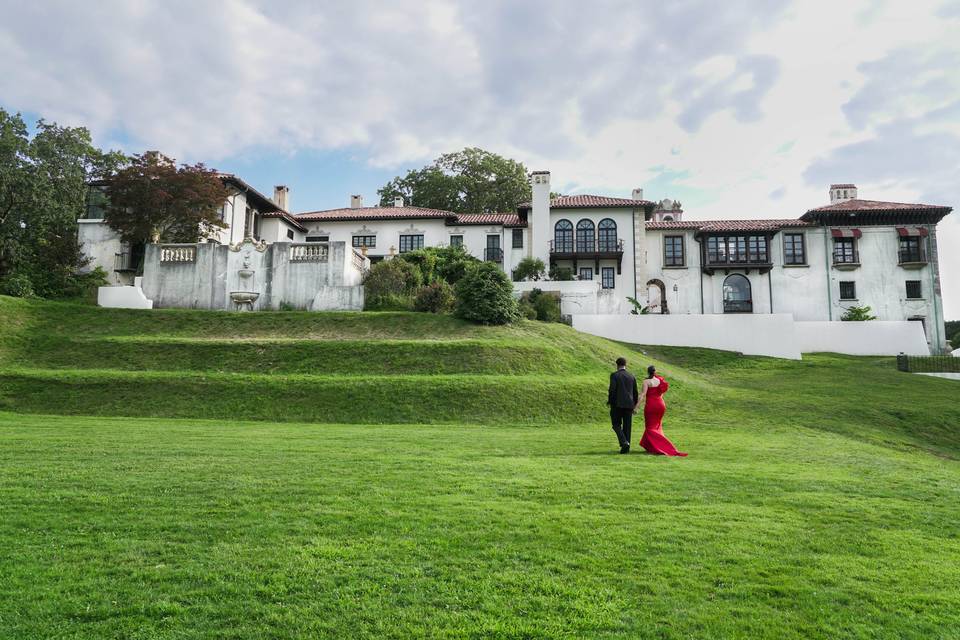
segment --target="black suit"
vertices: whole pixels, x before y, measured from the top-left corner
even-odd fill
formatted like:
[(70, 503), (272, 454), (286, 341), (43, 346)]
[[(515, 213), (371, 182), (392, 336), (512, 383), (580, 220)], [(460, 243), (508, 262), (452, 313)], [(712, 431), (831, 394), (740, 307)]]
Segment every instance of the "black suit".
[(635, 377), (625, 369), (619, 369), (611, 374), (607, 403), (610, 407), (612, 427), (622, 448), (629, 447), (632, 428), (632, 419), (633, 411), (639, 401), (639, 391)]

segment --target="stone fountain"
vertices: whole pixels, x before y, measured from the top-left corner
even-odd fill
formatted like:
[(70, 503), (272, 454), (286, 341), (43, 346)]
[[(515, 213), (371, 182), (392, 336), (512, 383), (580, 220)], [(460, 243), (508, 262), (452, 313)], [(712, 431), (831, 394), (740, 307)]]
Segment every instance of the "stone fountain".
[(230, 298), (235, 305), (237, 311), (253, 311), (253, 306), (260, 295), (256, 288), (255, 270), (250, 268), (252, 259), (251, 247), (243, 247), (243, 252), (241, 268), (237, 270), (237, 278), (238, 286), (237, 290), (229, 292)]

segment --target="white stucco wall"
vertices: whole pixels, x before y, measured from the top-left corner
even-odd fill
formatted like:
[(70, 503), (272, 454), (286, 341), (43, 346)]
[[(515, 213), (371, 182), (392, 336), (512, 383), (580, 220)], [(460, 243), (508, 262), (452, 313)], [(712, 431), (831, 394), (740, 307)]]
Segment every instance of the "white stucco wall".
[(919, 323), (906, 321), (833, 322), (825, 321), (795, 322), (795, 334), (799, 348), (803, 353), (824, 352), (833, 352), (854, 355), (895, 355), (902, 353), (921, 356), (930, 355), (930, 351), (922, 328)]
[(794, 322), (791, 316), (784, 314), (739, 314), (731, 315), (573, 315), (573, 327), (579, 331), (626, 343), (671, 346), (700, 347), (732, 351), (753, 355), (762, 355), (799, 360), (800, 352), (794, 334)]
[(600, 296), (600, 283), (595, 281), (526, 281), (514, 283), (514, 294), (519, 297), (523, 293), (538, 289), (542, 291), (559, 293), (561, 297), (561, 313), (566, 315), (583, 314), (595, 314), (601, 311), (599, 306)]

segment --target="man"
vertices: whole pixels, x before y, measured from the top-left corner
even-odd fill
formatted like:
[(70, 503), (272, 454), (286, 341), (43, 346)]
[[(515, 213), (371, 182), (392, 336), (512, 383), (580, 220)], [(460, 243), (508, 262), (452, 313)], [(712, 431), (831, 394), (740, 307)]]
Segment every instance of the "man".
[(612, 427), (619, 441), (621, 454), (629, 453), (632, 424), (632, 417), (639, 402), (639, 393), (636, 378), (626, 370), (627, 360), (620, 356), (616, 361), (617, 371), (611, 374), (607, 402), (610, 408)]

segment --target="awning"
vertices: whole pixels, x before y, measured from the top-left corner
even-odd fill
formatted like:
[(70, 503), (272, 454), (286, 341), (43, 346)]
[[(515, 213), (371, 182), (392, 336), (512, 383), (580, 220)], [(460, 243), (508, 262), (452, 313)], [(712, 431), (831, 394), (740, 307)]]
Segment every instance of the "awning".
[(837, 238), (860, 238), (862, 235), (861, 230), (857, 228), (845, 228), (839, 229), (835, 228), (831, 229), (831, 233), (832, 237)]
[(897, 227), (897, 231), (898, 235), (902, 237), (917, 236), (928, 236), (929, 230), (925, 227)]

